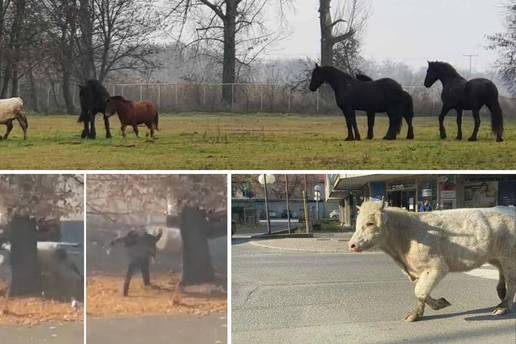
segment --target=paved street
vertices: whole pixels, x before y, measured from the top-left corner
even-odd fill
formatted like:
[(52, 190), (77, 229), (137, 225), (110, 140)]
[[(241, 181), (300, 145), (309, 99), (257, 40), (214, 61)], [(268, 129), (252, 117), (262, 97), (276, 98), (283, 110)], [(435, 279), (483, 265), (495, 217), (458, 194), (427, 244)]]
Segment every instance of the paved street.
[(31, 327), (21, 326), (0, 326), (0, 343), (5, 344), (44, 344), (48, 343), (57, 344), (83, 344), (83, 322), (77, 323), (67, 323), (63, 324), (53, 323), (48, 323)]
[[(389, 257), (381, 252), (354, 254), (347, 252), (345, 238), (334, 238), (294, 239), (282, 239), (262, 241), (232, 241), (232, 333), (233, 343), (416, 343), (516, 343), (516, 314), (496, 318), (490, 314), (493, 307), (499, 302), (495, 289), (496, 283), (490, 266), (467, 273), (449, 274), (438, 286), (433, 293), (433, 297), (446, 297), (453, 305), (436, 312), (427, 307), (424, 320), (414, 323), (407, 323), (402, 320), (407, 311), (415, 305), (413, 286)], [(335, 249), (340, 246), (343, 250), (337, 253)]]
[(109, 343), (132, 344), (177, 344), (225, 344), (227, 335), (226, 314), (213, 314), (208, 316), (195, 316), (191, 315), (177, 316), (148, 316), (135, 318), (101, 319), (92, 319), (88, 320), (87, 338), (88, 344), (104, 344)]

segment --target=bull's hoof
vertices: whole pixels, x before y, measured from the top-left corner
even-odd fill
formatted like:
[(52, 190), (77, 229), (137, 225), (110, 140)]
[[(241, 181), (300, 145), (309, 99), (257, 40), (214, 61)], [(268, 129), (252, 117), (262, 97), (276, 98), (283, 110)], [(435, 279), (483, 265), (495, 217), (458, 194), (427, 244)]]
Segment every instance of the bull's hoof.
[(404, 320), (408, 322), (413, 322), (418, 320), (421, 319), (422, 316), (417, 313), (418, 312), (412, 311), (406, 315), (406, 316)]
[(451, 302), (450, 304), (445, 298), (442, 298), (435, 300), (435, 302), (427, 302), (428, 305), (434, 310), (439, 310), (446, 307), (451, 306)]
[(509, 309), (505, 306), (498, 306), (493, 310), (493, 314), (496, 315), (503, 315), (509, 313)]

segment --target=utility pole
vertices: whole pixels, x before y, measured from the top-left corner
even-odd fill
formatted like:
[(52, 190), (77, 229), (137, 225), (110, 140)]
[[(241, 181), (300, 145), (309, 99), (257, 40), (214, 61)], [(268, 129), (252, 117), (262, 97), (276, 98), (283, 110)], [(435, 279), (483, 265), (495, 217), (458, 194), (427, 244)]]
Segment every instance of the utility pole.
[(472, 71), (472, 60), (474, 57), (478, 57), (480, 55), (476, 54), (463, 54), (463, 56), (464, 56), (468, 58), (469, 58), (469, 77), (471, 77)]
[(285, 174), (285, 178), (286, 194), (286, 202), (287, 212), (288, 228), (289, 236), (291, 233), (291, 225), (290, 214), (289, 201), (289, 197), (288, 180), (288, 176), (289, 175)]

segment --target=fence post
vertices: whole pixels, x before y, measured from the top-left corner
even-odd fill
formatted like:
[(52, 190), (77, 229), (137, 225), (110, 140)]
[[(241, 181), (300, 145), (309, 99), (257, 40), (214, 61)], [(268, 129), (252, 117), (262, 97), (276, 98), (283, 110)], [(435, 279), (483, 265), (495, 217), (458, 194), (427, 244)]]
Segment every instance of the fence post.
[(233, 113), (234, 109), (234, 88), (235, 84), (233, 82), (231, 85), (232, 94), (231, 92), (231, 110)]
[(175, 87), (175, 104), (177, 108), (178, 106), (178, 85), (176, 82)]
[(291, 113), (291, 102), (292, 90), (289, 90), (288, 97), (288, 113)]
[(50, 83), (48, 83), (47, 94), (47, 111), (50, 111), (50, 98), (51, 88)]
[(259, 86), (260, 90), (260, 112), (263, 112), (263, 89), (261, 85)]
[(143, 99), (143, 84), (140, 84), (140, 101), (144, 100)]
[(161, 84), (158, 84), (158, 108), (161, 109)]
[(316, 113), (320, 112), (319, 111), (319, 90), (317, 90), (316, 95)]

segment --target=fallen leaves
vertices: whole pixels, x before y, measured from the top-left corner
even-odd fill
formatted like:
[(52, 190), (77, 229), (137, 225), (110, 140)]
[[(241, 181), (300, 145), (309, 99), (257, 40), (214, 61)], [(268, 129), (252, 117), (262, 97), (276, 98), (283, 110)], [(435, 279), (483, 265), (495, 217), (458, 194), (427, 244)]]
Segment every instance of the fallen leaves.
[(144, 287), (142, 282), (138, 275), (132, 279), (128, 297), (122, 297), (123, 276), (94, 275), (88, 276), (87, 283), (87, 317), (102, 318), (121, 316), (164, 315), (191, 314), (201, 316), (217, 313), (226, 312), (227, 306), (227, 298), (226, 294), (215, 296), (199, 295), (191, 296), (183, 294), (180, 305), (172, 302), (176, 284), (179, 280), (179, 274), (155, 274), (151, 276), (152, 288)]

